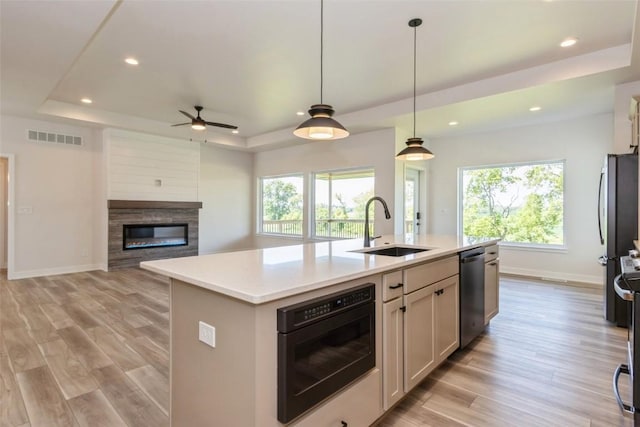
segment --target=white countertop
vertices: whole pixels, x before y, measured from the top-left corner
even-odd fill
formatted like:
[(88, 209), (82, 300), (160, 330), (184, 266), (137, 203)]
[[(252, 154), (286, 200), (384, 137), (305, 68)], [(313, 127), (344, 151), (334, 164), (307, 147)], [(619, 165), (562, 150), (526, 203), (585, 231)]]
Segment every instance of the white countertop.
[(288, 246), (141, 262), (141, 268), (254, 304), (260, 304), (346, 281), (410, 265), (476, 247), (496, 243), (498, 239), (487, 239), (469, 243), (456, 236), (418, 235), (394, 236), (381, 236), (371, 243), (371, 249), (396, 245), (422, 247), (431, 250), (399, 257), (372, 255), (352, 251), (364, 249), (362, 239), (356, 239), (311, 243)]

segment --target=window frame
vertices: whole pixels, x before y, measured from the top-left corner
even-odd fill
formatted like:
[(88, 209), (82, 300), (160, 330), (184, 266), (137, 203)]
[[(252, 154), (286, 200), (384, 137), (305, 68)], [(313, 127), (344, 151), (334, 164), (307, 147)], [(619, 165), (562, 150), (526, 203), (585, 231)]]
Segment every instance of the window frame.
[(563, 209), (562, 216), (562, 244), (555, 244), (537, 243), (500, 241), (499, 246), (517, 250), (529, 250), (543, 252), (559, 252), (564, 253), (568, 252), (567, 215), (566, 192), (566, 170), (567, 164), (566, 159), (551, 159), (547, 160), (542, 160), (481, 165), (475, 166), (464, 166), (458, 167), (458, 189), (457, 202), (458, 206), (457, 213), (457, 230), (458, 236), (465, 238), (463, 221), (464, 211), (463, 199), (464, 193), (463, 183), (464, 183), (463, 175), (465, 171), (483, 169), (503, 168), (541, 165), (558, 164), (562, 164), (562, 177), (563, 181), (562, 190), (562, 205)]
[[(316, 214), (316, 176), (324, 174), (332, 174), (362, 172), (371, 172), (373, 180), (373, 184), (374, 196), (375, 194), (376, 174), (375, 167), (371, 166), (357, 166), (359, 167), (332, 169), (310, 172), (310, 181), (309, 185), (310, 189), (309, 194), (309, 205), (308, 209), (309, 217), (309, 225), (308, 230), (310, 239), (318, 241), (323, 241), (344, 240), (357, 238), (361, 238), (364, 236), (350, 237), (336, 237), (318, 236), (316, 232), (316, 225), (317, 221)], [(329, 210), (331, 213), (331, 202), (332, 186), (329, 184)]]
[[(306, 239), (306, 234), (307, 236), (305, 222), (307, 217), (307, 212), (305, 205), (307, 198), (307, 192), (306, 177), (305, 173), (300, 172), (290, 173), (274, 175), (268, 175), (257, 177), (257, 189), (256, 194), (257, 198), (256, 205), (257, 203), (256, 235), (289, 239), (300, 240)], [(302, 180), (301, 188), (302, 194), (302, 215), (301, 234), (295, 234), (273, 233), (264, 231), (264, 201), (263, 186), (264, 180), (275, 179), (279, 178), (301, 178)]]

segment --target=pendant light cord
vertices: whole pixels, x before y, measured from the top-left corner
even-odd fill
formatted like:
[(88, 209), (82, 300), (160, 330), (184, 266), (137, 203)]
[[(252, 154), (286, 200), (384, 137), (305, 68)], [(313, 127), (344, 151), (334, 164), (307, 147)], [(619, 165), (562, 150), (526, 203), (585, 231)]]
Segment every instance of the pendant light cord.
[(320, 74), (321, 72), (320, 81), (320, 104), (323, 104), (323, 14), (323, 0), (321, 0), (321, 17), (320, 22), (321, 26), (320, 31)]
[(416, 65), (417, 47), (416, 49), (417, 41), (417, 26), (414, 26), (414, 60), (413, 75), (414, 79), (413, 84), (413, 136), (415, 139), (416, 131), (416, 69), (417, 69)]

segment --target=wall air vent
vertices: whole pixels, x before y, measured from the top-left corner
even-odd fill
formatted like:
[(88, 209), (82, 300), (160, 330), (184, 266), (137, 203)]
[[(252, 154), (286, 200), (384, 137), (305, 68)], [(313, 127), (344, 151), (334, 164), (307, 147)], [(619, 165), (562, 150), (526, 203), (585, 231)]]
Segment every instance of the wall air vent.
[(27, 140), (34, 142), (47, 143), (51, 143), (69, 145), (82, 146), (83, 142), (82, 137), (78, 136), (66, 135), (55, 133), (42, 131), (32, 130), (27, 130)]

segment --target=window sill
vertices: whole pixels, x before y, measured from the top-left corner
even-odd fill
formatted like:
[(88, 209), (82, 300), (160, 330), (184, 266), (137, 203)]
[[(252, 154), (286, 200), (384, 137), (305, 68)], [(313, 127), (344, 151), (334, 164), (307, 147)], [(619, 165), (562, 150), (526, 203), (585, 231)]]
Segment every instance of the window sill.
[(532, 245), (514, 243), (500, 242), (499, 245), (501, 250), (509, 250), (520, 251), (535, 252), (558, 253), (568, 253), (568, 247), (565, 245), (540, 245), (530, 244)]

